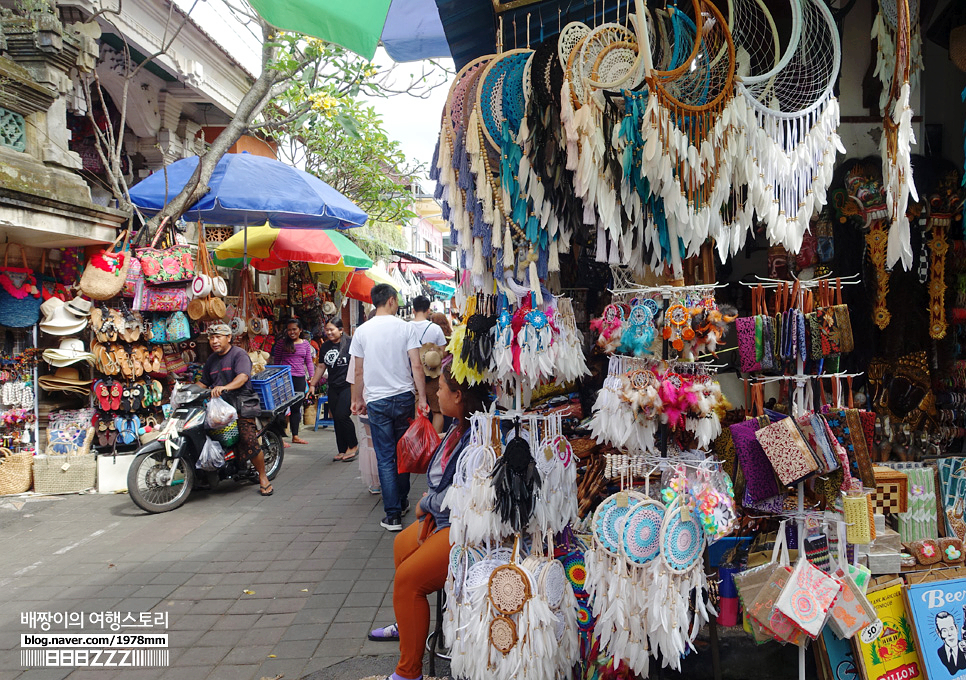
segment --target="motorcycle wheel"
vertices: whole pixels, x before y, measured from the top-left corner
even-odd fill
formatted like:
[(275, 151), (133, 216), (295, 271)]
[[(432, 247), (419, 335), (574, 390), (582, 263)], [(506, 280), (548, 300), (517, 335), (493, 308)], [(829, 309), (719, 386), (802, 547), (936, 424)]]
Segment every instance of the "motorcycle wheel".
[(269, 480), (273, 480), (277, 475), (281, 468), (284, 456), (284, 445), (280, 436), (275, 432), (270, 430), (266, 430), (261, 437), (261, 444), (264, 455), (264, 459), (266, 474)]
[[(128, 472), (128, 491), (133, 502), (142, 509), (151, 513), (160, 513), (178, 509), (187, 499), (194, 484), (194, 472), (186, 460), (182, 458), (172, 459), (167, 457), (163, 451), (154, 451), (137, 455)], [(166, 484), (169, 473), (175, 476), (172, 484)]]

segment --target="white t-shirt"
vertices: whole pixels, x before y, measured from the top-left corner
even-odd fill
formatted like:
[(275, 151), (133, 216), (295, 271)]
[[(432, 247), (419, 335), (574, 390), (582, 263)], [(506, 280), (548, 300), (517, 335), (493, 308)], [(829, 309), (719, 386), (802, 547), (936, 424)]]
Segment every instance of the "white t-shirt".
[(431, 342), (441, 347), (445, 347), (447, 343), (443, 331), (438, 325), (427, 319), (425, 320), (415, 321), (409, 322), (415, 329), (416, 338), (420, 345)]
[(350, 347), (350, 356), (363, 358), (364, 399), (368, 403), (401, 394), (414, 392), (415, 388), (408, 351), (420, 347), (414, 328), (411, 324), (395, 316), (387, 315), (377, 315), (357, 328)]

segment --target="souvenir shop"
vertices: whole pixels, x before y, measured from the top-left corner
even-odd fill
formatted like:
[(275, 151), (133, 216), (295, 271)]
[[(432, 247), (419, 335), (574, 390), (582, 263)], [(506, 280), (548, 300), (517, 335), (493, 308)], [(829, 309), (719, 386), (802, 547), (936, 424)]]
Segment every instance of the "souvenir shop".
[[(439, 201), (459, 252), (461, 321), (450, 340), (454, 377), (492, 385), (500, 409), (472, 419), (473, 436), (449, 493), (452, 545), (441, 630), (455, 678), (594, 678), (759, 676), (766, 658), (770, 677), (946, 678), (966, 669), (964, 638), (966, 451), (964, 332), (966, 285), (960, 114), (953, 143), (915, 155), (936, 131), (918, 113), (926, 24), (918, 2), (872, 2), (877, 156), (847, 153), (838, 98), (844, 82), (841, 13), (820, 0), (768, 3), (691, 0), (661, 6), (640, 2), (584, 3), (584, 14), (522, 2), (496, 15), (497, 52), (463, 61), (447, 97), (432, 173)], [(950, 32), (948, 53), (964, 87), (963, 29)], [(951, 27), (966, 24), (953, 5), (927, 8)]]

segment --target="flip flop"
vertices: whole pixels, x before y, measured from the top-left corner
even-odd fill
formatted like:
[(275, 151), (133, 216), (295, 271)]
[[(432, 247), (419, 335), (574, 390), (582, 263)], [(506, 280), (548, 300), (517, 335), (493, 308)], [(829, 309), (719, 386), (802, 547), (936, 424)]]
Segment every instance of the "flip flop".
[(343, 459), (344, 454), (340, 453), (333, 457), (334, 462), (338, 461), (342, 461)]
[(354, 454), (347, 454), (340, 460), (343, 462), (350, 462), (356, 459), (357, 458), (357, 454), (353, 453)]
[(259, 485), (259, 494), (264, 497), (273, 495), (274, 491), (273, 487), (271, 483), (266, 486)]
[(398, 626), (395, 623), (388, 626), (371, 630), (368, 634), (368, 639), (371, 641), (398, 642), (399, 640)]
[(295, 444), (303, 445), (307, 445), (309, 442), (301, 438), (302, 437), (294, 436), (292, 442)]

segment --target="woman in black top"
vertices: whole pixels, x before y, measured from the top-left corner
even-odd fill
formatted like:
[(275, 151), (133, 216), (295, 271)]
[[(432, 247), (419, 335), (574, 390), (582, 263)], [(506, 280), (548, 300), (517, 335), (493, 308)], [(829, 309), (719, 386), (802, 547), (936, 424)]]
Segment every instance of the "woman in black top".
[(315, 387), (323, 374), (328, 373), (328, 407), (333, 419), (338, 451), (334, 460), (347, 462), (355, 459), (358, 451), (358, 443), (354, 424), (351, 419), (351, 385), (347, 380), (351, 338), (343, 332), (342, 319), (334, 318), (326, 323), (325, 332), (328, 339), (320, 348), (319, 356), (320, 362), (309, 385), (310, 394), (314, 393)]

